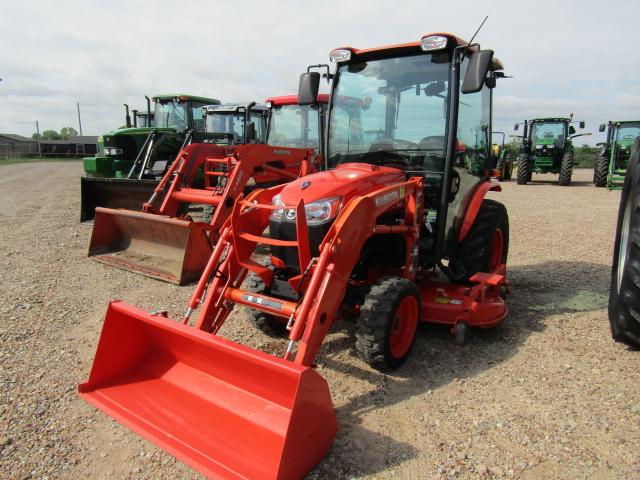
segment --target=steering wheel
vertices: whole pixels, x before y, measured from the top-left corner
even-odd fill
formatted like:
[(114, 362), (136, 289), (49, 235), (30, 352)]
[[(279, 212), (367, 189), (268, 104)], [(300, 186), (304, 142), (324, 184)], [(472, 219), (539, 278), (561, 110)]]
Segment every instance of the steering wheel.
[(404, 157), (396, 153), (384, 150), (377, 150), (373, 151), (370, 151), (364, 154), (362, 158), (364, 162), (382, 166), (388, 166), (405, 170), (410, 168), (411, 166), (410, 162)]

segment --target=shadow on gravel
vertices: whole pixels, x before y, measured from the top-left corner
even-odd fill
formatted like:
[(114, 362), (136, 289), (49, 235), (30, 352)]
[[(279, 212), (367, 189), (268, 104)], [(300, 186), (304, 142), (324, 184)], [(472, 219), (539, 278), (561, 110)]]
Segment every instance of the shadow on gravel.
[[(437, 325), (422, 325), (410, 358), (403, 367), (389, 375), (371, 369), (360, 362), (342, 362), (331, 354), (348, 350), (353, 351), (355, 327), (353, 322), (339, 322), (335, 327), (345, 333), (326, 342), (321, 362), (328, 368), (371, 384), (373, 389), (352, 398), (336, 410), (340, 429), (331, 457), (346, 469), (354, 468), (354, 473), (374, 474), (417, 456), (419, 452), (412, 446), (367, 429), (361, 425), (364, 415), (369, 412), (385, 408), (458, 380), (475, 376), (514, 355), (531, 333), (544, 331), (546, 317), (561, 313), (598, 310), (606, 307), (610, 270), (609, 266), (589, 263), (560, 261), (533, 265), (517, 266), (509, 269), (509, 277), (512, 283), (512, 294), (508, 297), (509, 315), (503, 324), (493, 329), (472, 329), (467, 343), (463, 346), (455, 346), (449, 327)], [(348, 450), (347, 456), (341, 451), (343, 446)], [(381, 459), (372, 463), (372, 457)], [(428, 413), (428, 404), (423, 413)]]
[[(590, 186), (595, 187), (592, 181), (576, 180), (571, 181), (570, 185), (566, 186), (560, 186), (557, 179), (553, 180), (541, 180), (534, 177), (531, 181), (526, 184), (526, 186), (556, 185), (560, 188), (577, 187), (586, 187)], [(522, 185), (517, 186), (522, 188)]]

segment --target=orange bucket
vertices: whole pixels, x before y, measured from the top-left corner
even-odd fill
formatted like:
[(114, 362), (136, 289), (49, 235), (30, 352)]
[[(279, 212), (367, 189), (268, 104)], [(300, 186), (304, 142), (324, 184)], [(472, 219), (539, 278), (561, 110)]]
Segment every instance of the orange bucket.
[(127, 210), (112, 209), (97, 207), (95, 211), (95, 216), (88, 256), (97, 261), (164, 281), (181, 285), (196, 281), (200, 276), (212, 252), (209, 236), (210, 225), (202, 222), (194, 222), (157, 215)]
[(83, 398), (115, 419), (208, 477), (235, 479), (300, 479), (325, 456), (336, 434), (337, 423), (327, 383), (315, 370), (249, 348), (118, 301), (109, 305), (90, 376), (87, 382), (78, 386)]

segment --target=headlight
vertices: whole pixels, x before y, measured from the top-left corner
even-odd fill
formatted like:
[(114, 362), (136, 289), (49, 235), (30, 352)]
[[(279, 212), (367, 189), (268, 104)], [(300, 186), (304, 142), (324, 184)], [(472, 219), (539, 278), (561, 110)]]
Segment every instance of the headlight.
[(330, 52), (330, 61), (337, 63), (349, 61), (351, 57), (351, 51), (347, 49), (337, 49)]
[[(341, 197), (332, 197), (307, 204), (305, 207), (306, 219), (307, 225), (321, 225), (335, 218), (339, 212), (341, 205)], [(277, 221), (295, 222), (296, 218), (296, 211), (293, 209), (276, 209), (271, 212), (270, 219)], [(285, 204), (281, 200), (280, 195), (276, 195), (273, 199), (273, 205), (280, 206)]]
[(111, 155), (121, 155), (123, 152), (122, 148), (106, 147), (104, 149), (104, 154), (108, 156)]
[(435, 35), (437, 36), (428, 36), (421, 39), (420, 46), (423, 51), (432, 51), (441, 49), (446, 47), (447, 43), (447, 37), (441, 36)]
[(542, 149), (543, 147), (543, 145), (538, 145), (537, 144), (536, 149)]

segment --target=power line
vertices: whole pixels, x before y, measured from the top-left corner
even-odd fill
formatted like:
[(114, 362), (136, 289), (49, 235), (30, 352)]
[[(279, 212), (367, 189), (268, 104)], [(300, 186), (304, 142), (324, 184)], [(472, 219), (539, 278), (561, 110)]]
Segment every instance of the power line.
[(97, 101), (94, 99), (88, 99), (88, 98), (62, 91), (53, 89), (49, 87), (41, 85), (28, 81), (17, 78), (11, 76), (3, 75), (2, 79), (8, 79), (34, 87), (54, 93), (59, 95), (71, 97), (84, 102), (82, 103), (89, 103), (105, 105), (121, 108), (121, 105), (113, 104), (107, 102)]

